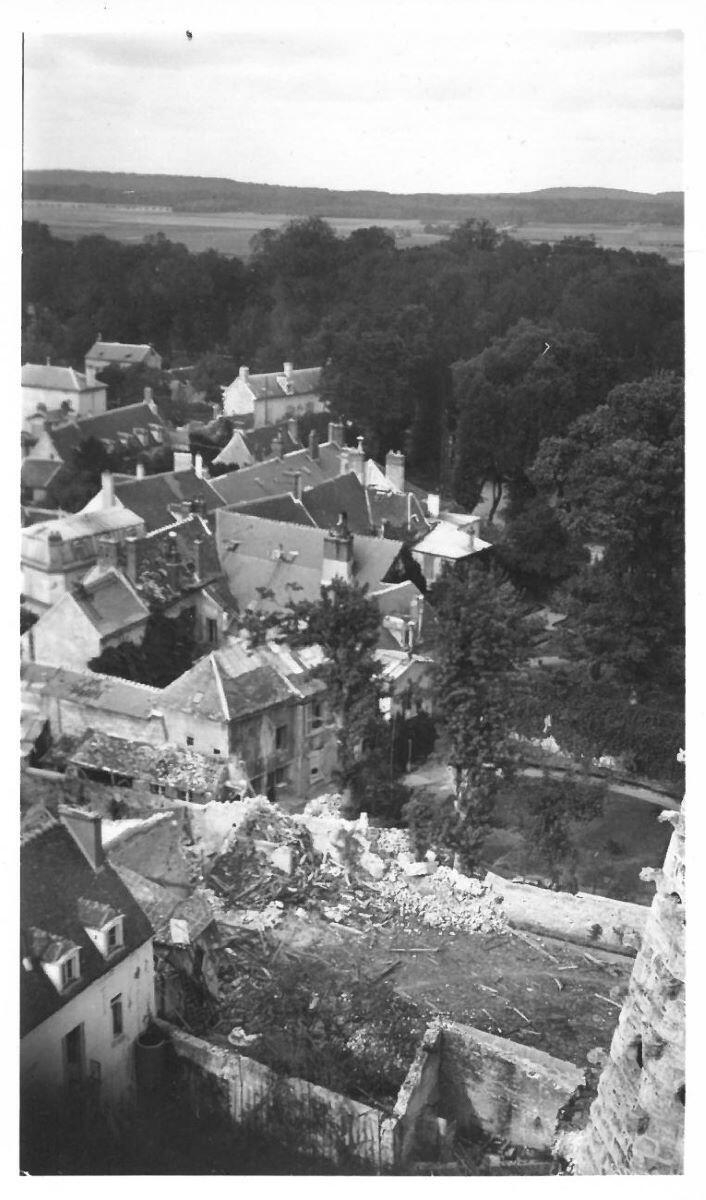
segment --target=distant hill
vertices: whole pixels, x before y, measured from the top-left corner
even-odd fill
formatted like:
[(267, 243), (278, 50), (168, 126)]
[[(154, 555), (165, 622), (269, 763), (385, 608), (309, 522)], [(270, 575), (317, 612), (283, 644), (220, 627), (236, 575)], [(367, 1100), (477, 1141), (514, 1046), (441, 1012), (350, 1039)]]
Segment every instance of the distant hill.
[(396, 194), (372, 191), (340, 191), (250, 183), (221, 178), (52, 170), (24, 172), (24, 195), (26, 199), (142, 206), (147, 205), (168, 206), (178, 212), (251, 212), (307, 216), (352, 217), (460, 221), (470, 217), (484, 218), (500, 225), (521, 225), (525, 223), (594, 223), (605, 224), (644, 223), (683, 224), (683, 193), (674, 192), (652, 194), (600, 188), (553, 188), (524, 193), (462, 194)]

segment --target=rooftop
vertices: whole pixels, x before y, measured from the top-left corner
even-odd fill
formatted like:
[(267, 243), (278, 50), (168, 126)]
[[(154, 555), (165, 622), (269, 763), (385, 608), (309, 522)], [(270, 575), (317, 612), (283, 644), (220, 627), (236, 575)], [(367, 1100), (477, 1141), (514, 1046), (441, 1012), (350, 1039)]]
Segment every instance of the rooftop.
[[(25, 947), (36, 955), (43, 953), (56, 956), (61, 947), (79, 947), (81, 954), (81, 976), (68, 995), (60, 994), (40, 967), (20, 971), (20, 1001), (21, 1037), (27, 1034), (100, 978), (113, 970), (114, 966), (151, 938), (152, 929), (145, 914), (109, 863), (105, 862), (98, 872), (93, 869), (67, 829), (45, 810), (29, 813), (23, 835), (21, 853), (20, 889), (21, 928), (25, 936)], [(96, 905), (123, 915), (124, 946), (106, 961), (88, 935), (82, 920), (86, 905)]]
[(192, 750), (167, 743), (159, 747), (113, 736), (97, 731), (88, 733), (71, 755), (70, 764), (76, 768), (103, 771), (159, 784), (175, 789), (192, 791), (200, 797), (214, 797), (227, 776), (227, 765)]
[(322, 367), (292, 369), (286, 376), (283, 372), (277, 372), (258, 374), (248, 374), (247, 378), (237, 377), (230, 386), (238, 382), (249, 388), (255, 399), (261, 399), (279, 397), (283, 395), (299, 396), (318, 392), (321, 385)]
[(128, 438), (138, 447), (142, 448), (142, 443), (137, 437), (136, 430), (145, 430), (148, 448), (161, 443), (151, 431), (150, 426), (159, 428), (164, 438), (167, 429), (155, 406), (144, 401), (138, 403), (110, 410), (96, 416), (71, 419), (60, 425), (53, 425), (50, 431), (51, 440), (65, 463), (81, 443), (93, 437), (99, 440), (120, 441), (120, 434)]
[(154, 352), (154, 348), (147, 344), (134, 344), (105, 342), (99, 338), (91, 347), (86, 354), (86, 359), (99, 359), (107, 364), (128, 362), (138, 364), (145, 361)]
[(113, 569), (108, 569), (81, 583), (70, 593), (71, 599), (80, 609), (103, 639), (124, 631), (142, 621), (146, 621), (149, 614), (149, 609), (130, 584), (119, 572)]
[(421, 553), (452, 559), (461, 559), (489, 548), (491, 544), (474, 534), (468, 532), (454, 523), (443, 520), (438, 522), (433, 529), (414, 546), (414, 551)]
[(291, 492), (294, 484), (294, 472), (300, 473), (302, 490), (335, 478), (341, 474), (341, 450), (335, 443), (327, 442), (319, 445), (317, 454), (313, 458), (308, 449), (301, 449), (286, 453), (280, 458), (272, 459), (214, 478), (211, 482), (214, 489), (222, 498), (223, 503), (232, 504)]
[(89, 384), (85, 375), (81, 374), (70, 367), (47, 364), (39, 365), (26, 363), (22, 366), (21, 379), (21, 386), (35, 389), (81, 392), (99, 390), (104, 390), (105, 385), (100, 383), (94, 384)]
[(79, 561), (94, 559), (97, 555), (96, 539), (102, 536), (123, 532), (141, 533), (143, 525), (140, 518), (128, 508), (115, 508), (76, 513), (26, 526), (22, 529), (21, 548), (22, 560), (45, 566), (50, 565), (50, 551), (54, 551), (53, 562), (60, 567), (67, 566)]
[(115, 482), (115, 497), (120, 503), (140, 516), (148, 533), (173, 523), (176, 517), (185, 515), (184, 507), (194, 501), (202, 501), (206, 513), (210, 513), (223, 504), (220, 495), (209, 481), (199, 478), (193, 470), (186, 469)]
[(82, 707), (97, 708), (118, 714), (148, 720), (152, 712), (159, 707), (163, 691), (142, 684), (92, 672), (79, 672), (26, 661), (21, 664), (22, 693), (30, 703), (33, 696), (49, 696), (72, 701)]

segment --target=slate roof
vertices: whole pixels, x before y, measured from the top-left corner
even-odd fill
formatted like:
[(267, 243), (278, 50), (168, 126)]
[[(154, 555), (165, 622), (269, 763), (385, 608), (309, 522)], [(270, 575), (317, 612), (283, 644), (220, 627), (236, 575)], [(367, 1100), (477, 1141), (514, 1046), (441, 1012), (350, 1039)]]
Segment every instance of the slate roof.
[(92, 672), (77, 672), (24, 660), (21, 665), (22, 694), (29, 702), (36, 703), (35, 697), (49, 697), (68, 700), (89, 709), (93, 708), (146, 720), (152, 711), (160, 707), (162, 691), (156, 688)]
[(81, 392), (100, 390), (105, 390), (105, 383), (89, 384), (85, 375), (81, 374), (70, 367), (49, 365), (28, 364), (22, 365), (21, 380), (21, 386), (45, 390), (55, 390)]
[[(50, 431), (51, 440), (64, 463), (69, 460), (73, 451), (83, 442), (90, 438), (103, 439), (117, 442), (120, 434), (128, 435), (137, 450), (153, 448), (161, 443), (150, 431), (150, 426), (158, 426), (162, 431), (163, 439), (167, 434), (167, 428), (161, 417), (146, 401), (110, 410), (97, 416), (77, 418), (62, 425), (53, 425)], [(148, 436), (148, 445), (144, 447), (134, 433), (135, 429), (146, 429)]]
[[(149, 608), (120, 573), (109, 568), (90, 580), (86, 580), (68, 594), (103, 639), (127, 630), (142, 621), (146, 621), (149, 614)], [(40, 622), (50, 615), (51, 611), (40, 618)]]
[(21, 468), (21, 487), (31, 489), (46, 489), (56, 474), (62, 470), (62, 464), (54, 461), (27, 458), (22, 461)]
[(291, 493), (249, 500), (233, 506), (233, 510), (288, 523), (315, 526), (315, 522), (308, 512), (302, 500), (296, 500)]
[(72, 767), (106, 771), (182, 790), (191, 790), (199, 796), (215, 796), (227, 776), (227, 765), (187, 748), (167, 743), (159, 747), (109, 735), (98, 730), (88, 733), (74, 750), (69, 761)]
[[(47, 935), (55, 945), (77, 945), (81, 952), (81, 978), (65, 995), (59, 993), (38, 964), (30, 972), (20, 967), (20, 1003), (21, 1037), (25, 1035), (70, 1002), (151, 938), (153, 932), (149, 921), (129, 890), (109, 863), (105, 862), (99, 871), (95, 872), (69, 832), (58, 820), (46, 814), (23, 839), (21, 850), (20, 888), (20, 912), (21, 928), (27, 941), (37, 949), (37, 938), (30, 934), (31, 929)], [(104, 905), (123, 915), (124, 946), (106, 961), (86, 932), (79, 915), (80, 901)]]
[(322, 443), (318, 448), (318, 455), (313, 459), (307, 448), (284, 454), (281, 459), (273, 459), (247, 467), (213, 479), (212, 486), (222, 498), (225, 505), (282, 494), (293, 490), (293, 472), (300, 472), (302, 490), (337, 477), (341, 471), (341, 449), (333, 443)]
[(241, 380), (250, 390), (256, 399), (274, 398), (284, 395), (300, 396), (320, 392), (322, 368), (318, 367), (293, 369), (287, 378), (283, 372), (277, 372), (257, 374), (249, 374), (247, 380)]
[(186, 469), (147, 476), (114, 483), (115, 497), (123, 505), (140, 516), (149, 532), (173, 523), (177, 516), (185, 515), (184, 507), (196, 499), (203, 502), (206, 513), (210, 513), (222, 505), (223, 501), (210, 482), (199, 478), (193, 470)]
[(142, 520), (128, 508), (115, 508), (76, 513), (26, 526), (22, 531), (21, 554), (23, 562), (44, 566), (49, 566), (50, 554), (49, 537), (54, 535), (60, 539), (61, 545), (56, 546), (61, 566), (73, 565), (77, 562), (95, 560), (98, 553), (96, 539), (104, 535), (119, 533), (142, 532)]
[(366, 489), (373, 525), (378, 529), (384, 521), (390, 534), (397, 532), (413, 536), (418, 536), (429, 531), (430, 527), (417, 497), (411, 489), (405, 494), (378, 490), (372, 487)]
[[(241, 512), (222, 509), (216, 513), (216, 538), (220, 560), (228, 579), (230, 590), (242, 608), (253, 607), (266, 610), (285, 606), (289, 600), (316, 600), (320, 597), (325, 530), (270, 520)], [(402, 543), (391, 539), (356, 536), (353, 542), (353, 577), (359, 583), (375, 588), (385, 579), (402, 547)], [(274, 599), (262, 597), (258, 588), (274, 592)]]
[(167, 888), (147, 878), (128, 867), (117, 863), (115, 868), (118, 874), (145, 912), (154, 928), (156, 941), (171, 944), (170, 927), (171, 918), (183, 920), (187, 923), (190, 939), (194, 940), (216, 919), (206, 897), (197, 890), (185, 899), (179, 899)]
[(107, 364), (128, 362), (138, 364), (145, 361), (151, 354), (156, 353), (151, 345), (143, 344), (114, 343), (97, 340), (84, 357), (89, 360), (94, 359), (100, 359)]

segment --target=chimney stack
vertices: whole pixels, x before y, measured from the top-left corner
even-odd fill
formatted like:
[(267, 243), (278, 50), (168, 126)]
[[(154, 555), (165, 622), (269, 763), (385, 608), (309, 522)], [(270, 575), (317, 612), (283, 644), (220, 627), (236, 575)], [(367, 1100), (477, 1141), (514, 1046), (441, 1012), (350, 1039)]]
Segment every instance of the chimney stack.
[(315, 431), (311, 430), (309, 434), (308, 443), (308, 449), (310, 458), (315, 461), (319, 459), (319, 453), (318, 438)]
[(282, 457), (283, 445), (282, 437), (279, 432), (279, 430), (272, 440), (270, 449), (272, 457), (279, 459)]
[(101, 474), (101, 507), (104, 509), (110, 509), (115, 506), (114, 480), (112, 472), (104, 470)]
[(88, 387), (96, 387), (96, 370), (94, 365), (86, 365), (85, 370), (86, 382)]
[(430, 517), (434, 518), (438, 518), (440, 513), (440, 495), (437, 493), (428, 493), (426, 502), (427, 512)]
[(293, 487), (292, 494), (296, 500), (301, 500), (302, 493), (301, 480), (301, 472), (295, 471), (293, 474)]
[(98, 872), (104, 864), (105, 856), (102, 840), (102, 820), (99, 814), (61, 804), (58, 807), (58, 813), (61, 821), (93, 869)]
[(296, 417), (290, 417), (287, 422), (287, 431), (290, 439), (295, 445), (299, 445), (299, 438), (298, 421)]
[(63, 541), (59, 532), (53, 529), (48, 535), (47, 544), (49, 563), (50, 569), (62, 566), (62, 551)]
[(357, 437), (357, 448), (349, 448), (348, 452), (350, 463), (350, 468), (357, 476), (361, 484), (365, 485), (365, 462), (364, 441), (363, 437)]
[(153, 390), (150, 386), (145, 386), (143, 392), (143, 401), (150, 406), (153, 402)]
[(333, 422), (329, 422), (328, 427), (328, 441), (342, 447), (344, 446), (344, 428), (342, 423)]
[(173, 468), (174, 472), (189, 470), (193, 467), (192, 457), (189, 451), (179, 450), (175, 450), (173, 454)]
[(175, 591), (179, 590), (181, 571), (181, 561), (177, 544), (177, 533), (173, 530), (168, 533), (165, 562), (168, 584)]
[(353, 537), (348, 527), (346, 513), (341, 511), (336, 527), (330, 530), (324, 535), (322, 573), (322, 585), (326, 586), (336, 578), (341, 578), (350, 584), (353, 576)]
[(195, 538), (192, 544), (193, 548), (194, 572), (195, 576), (199, 579), (201, 578), (202, 540), (202, 538)]
[(283, 365), (283, 372), (287, 380), (291, 379), (293, 371), (293, 366), (292, 362), (285, 362)]
[(145, 476), (145, 466), (143, 462), (138, 460), (136, 463), (135, 474), (136, 479), (143, 479)]
[(134, 536), (127, 536), (124, 543), (126, 551), (126, 574), (133, 584), (137, 582), (137, 562), (138, 538)]
[(195, 475), (198, 479), (202, 480), (204, 476), (203, 459), (202, 454), (198, 453), (194, 455), (193, 463)]
[(405, 458), (404, 454), (390, 450), (387, 454), (386, 459), (386, 478), (395, 491), (402, 493), (405, 491)]
[(249, 366), (241, 366), (239, 369), (239, 379), (243, 382), (247, 384), (249, 379)]
[(339, 474), (342, 476), (348, 474), (350, 470), (350, 461), (348, 448), (344, 448), (341, 453), (339, 458), (340, 466)]
[(118, 561), (119, 547), (117, 542), (108, 537), (100, 537), (98, 540), (98, 562), (100, 566), (118, 568)]

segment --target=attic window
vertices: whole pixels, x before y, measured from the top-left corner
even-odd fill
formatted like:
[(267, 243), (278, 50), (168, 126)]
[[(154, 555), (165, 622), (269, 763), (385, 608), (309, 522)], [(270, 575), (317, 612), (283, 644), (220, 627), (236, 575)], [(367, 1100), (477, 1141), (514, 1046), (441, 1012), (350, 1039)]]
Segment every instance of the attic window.
[(74, 949), (60, 963), (60, 968), (61, 990), (63, 991), (67, 989), (80, 979), (81, 972), (80, 967), (80, 953), (78, 949)]
[(121, 915), (114, 923), (107, 927), (105, 934), (106, 951), (108, 956), (123, 947), (124, 943), (123, 934), (123, 919)]

